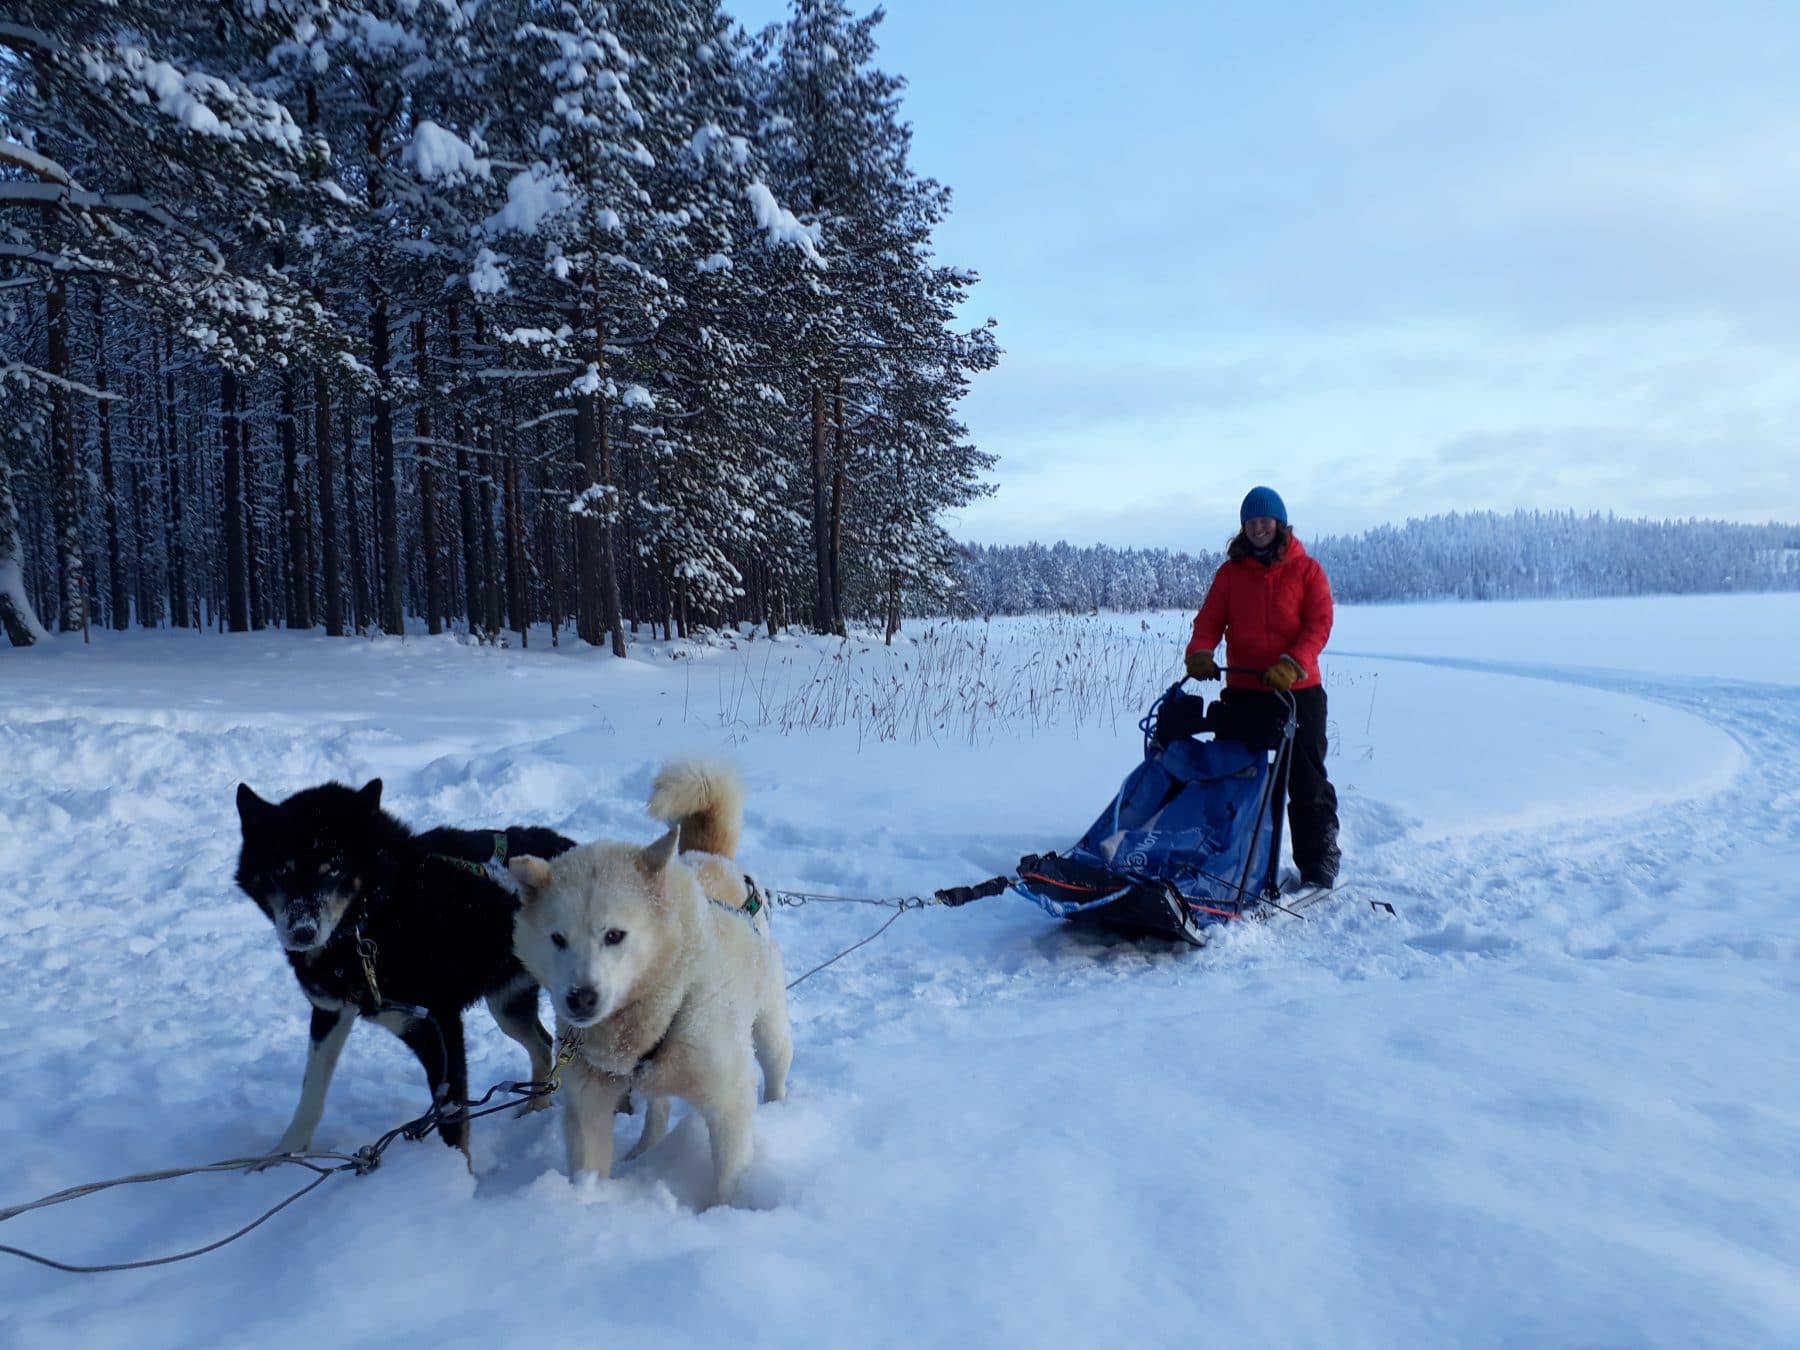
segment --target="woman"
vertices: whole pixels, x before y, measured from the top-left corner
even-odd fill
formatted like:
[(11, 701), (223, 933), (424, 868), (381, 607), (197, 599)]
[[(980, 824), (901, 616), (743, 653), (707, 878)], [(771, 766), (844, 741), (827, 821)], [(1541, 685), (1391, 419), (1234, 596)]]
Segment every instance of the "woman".
[(1293, 858), (1304, 885), (1331, 887), (1339, 871), (1337, 798), (1325, 771), (1327, 700), (1319, 675), (1319, 659), (1333, 625), (1333, 601), (1325, 572), (1289, 528), (1284, 502), (1272, 488), (1258, 485), (1244, 498), (1240, 511), (1241, 530), (1228, 545), (1228, 560), (1221, 566), (1196, 617), (1185, 660), (1190, 678), (1215, 681), (1222, 674), (1212, 652), (1223, 636), (1230, 672), (1224, 697), (1227, 702), (1281, 704), (1275, 691), (1291, 694), (1296, 704), (1297, 726), (1286, 787)]

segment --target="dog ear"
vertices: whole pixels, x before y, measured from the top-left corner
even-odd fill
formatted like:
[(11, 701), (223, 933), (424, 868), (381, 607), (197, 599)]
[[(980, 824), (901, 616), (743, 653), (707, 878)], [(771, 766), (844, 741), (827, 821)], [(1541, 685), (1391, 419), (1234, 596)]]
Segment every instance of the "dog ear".
[(236, 804), (242, 826), (246, 831), (262, 823), (274, 809), (272, 805), (256, 794), (246, 783), (240, 782), (236, 794)]
[(523, 903), (529, 903), (548, 886), (552, 878), (550, 865), (542, 859), (531, 855), (522, 855), (510, 859), (507, 865), (510, 875), (517, 884), (517, 899)]
[(680, 828), (678, 823), (671, 826), (663, 836), (640, 852), (639, 866), (648, 877), (658, 877), (667, 867), (678, 849)]
[(380, 808), (380, 804), (383, 785), (382, 780), (378, 777), (373, 779), (357, 792), (358, 802), (371, 814)]

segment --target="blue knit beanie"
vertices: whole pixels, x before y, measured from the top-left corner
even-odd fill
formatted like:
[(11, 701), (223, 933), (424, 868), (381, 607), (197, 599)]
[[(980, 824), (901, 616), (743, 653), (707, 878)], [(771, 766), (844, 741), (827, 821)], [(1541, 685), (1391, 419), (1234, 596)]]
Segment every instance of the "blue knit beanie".
[(1269, 517), (1284, 525), (1288, 523), (1286, 508), (1281, 498), (1271, 487), (1257, 486), (1246, 495), (1240, 509), (1240, 525), (1255, 517)]

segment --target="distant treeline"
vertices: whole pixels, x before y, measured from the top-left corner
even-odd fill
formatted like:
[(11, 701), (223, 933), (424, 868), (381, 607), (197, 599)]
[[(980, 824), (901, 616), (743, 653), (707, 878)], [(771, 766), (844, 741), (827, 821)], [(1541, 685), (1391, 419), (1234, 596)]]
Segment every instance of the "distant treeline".
[[(1706, 520), (1661, 521), (1559, 512), (1517, 511), (1438, 515), (1350, 535), (1304, 540), (1327, 569), (1336, 598), (1346, 602), (1560, 598), (1785, 590), (1800, 589), (1800, 524), (1748, 525)], [(1196, 607), (1222, 558), (1220, 553), (1058, 545), (969, 546), (962, 572), (964, 612), (978, 614)]]

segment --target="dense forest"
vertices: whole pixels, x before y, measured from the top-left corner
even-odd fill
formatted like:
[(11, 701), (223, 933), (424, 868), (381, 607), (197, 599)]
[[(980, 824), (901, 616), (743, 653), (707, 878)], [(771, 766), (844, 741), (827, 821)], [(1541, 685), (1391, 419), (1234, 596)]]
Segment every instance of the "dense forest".
[(489, 0), (479, 5), (390, 0), (16, 0), (0, 23), (0, 621), (14, 644), (98, 624), (399, 633), (408, 620), (492, 638), (545, 620), (622, 654), (628, 625), (675, 631), (741, 620), (842, 632), (850, 614), (886, 624), (949, 599), (958, 554), (939, 517), (984, 492), (988, 465), (955, 417), (969, 378), (998, 360), (991, 323), (959, 330), (956, 311), (975, 277), (934, 259), (931, 235), (950, 205), (948, 188), (911, 170), (899, 79), (875, 65), (877, 14), (857, 19), (840, 0), (796, 0), (787, 22), (747, 36), (710, 0)]

